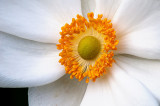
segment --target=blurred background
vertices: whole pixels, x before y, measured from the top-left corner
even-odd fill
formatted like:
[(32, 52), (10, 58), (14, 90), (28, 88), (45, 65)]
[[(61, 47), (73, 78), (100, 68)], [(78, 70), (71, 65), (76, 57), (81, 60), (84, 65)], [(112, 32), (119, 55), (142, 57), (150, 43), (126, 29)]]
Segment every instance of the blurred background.
[(28, 88), (0, 88), (0, 106), (28, 106)]

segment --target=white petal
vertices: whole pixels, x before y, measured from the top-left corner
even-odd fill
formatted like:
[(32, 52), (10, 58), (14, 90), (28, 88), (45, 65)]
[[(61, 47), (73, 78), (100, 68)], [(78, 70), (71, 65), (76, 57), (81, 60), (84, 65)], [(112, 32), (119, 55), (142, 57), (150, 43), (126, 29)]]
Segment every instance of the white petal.
[(158, 103), (154, 97), (136, 80), (130, 77), (125, 73), (123, 72), (121, 68), (114, 64), (112, 70), (108, 71), (107, 75), (106, 75), (102, 78), (98, 79), (95, 83), (91, 82), (90, 82), (88, 86), (82, 102), (81, 106), (158, 106)]
[(117, 53), (124, 54), (129, 54), (134, 55), (145, 58), (154, 59), (160, 59), (160, 41), (159, 43), (160, 37), (160, 29), (159, 31), (160, 23), (160, 1), (152, 0), (141, 0), (137, 1), (133, 0), (127, 0), (123, 2), (120, 7), (117, 11), (117, 13), (114, 18), (113, 23), (114, 26), (116, 30), (119, 42), (119, 43), (117, 46), (118, 50)]
[(104, 17), (110, 19), (112, 19), (114, 16), (122, 1), (123, 0), (95, 0), (96, 2), (95, 15), (99, 14), (103, 14)]
[(95, 5), (96, 7), (95, 0), (81, 0), (81, 3), (83, 16), (87, 18), (87, 13), (94, 12), (95, 10)]
[(158, 0), (123, 0), (123, 1), (120, 6), (117, 10), (117, 11), (112, 21), (115, 28), (118, 36), (122, 36), (130, 32), (132, 32), (132, 30), (140, 30), (139, 26), (142, 26), (143, 28), (148, 27), (152, 25), (153, 27), (152, 20), (155, 24), (155, 20), (153, 19), (149, 21), (145, 21), (147, 20), (152, 17), (152, 18), (157, 17), (157, 18), (159, 17), (154, 15), (158, 15), (160, 12), (160, 1)]
[(123, 68), (129, 75), (138, 80), (145, 86), (146, 86), (146, 88), (150, 90), (155, 97), (160, 101), (160, 82), (159, 84), (160, 78), (160, 61), (158, 60), (150, 60), (139, 58), (138, 58), (131, 56), (118, 56), (114, 59), (116, 59), (117, 64)]
[(29, 91), (29, 106), (79, 106), (79, 103), (80, 105), (82, 99), (87, 86), (87, 85), (84, 80), (80, 82), (77, 82), (79, 81), (74, 79), (72, 80), (70, 79), (68, 75), (65, 76), (55, 82), (48, 85), (40, 86), (41, 87), (30, 88)]
[(2, 0), (0, 3), (0, 31), (1, 31), (15, 35), (20, 37), (42, 42), (53, 43), (57, 43), (59, 38), (60, 38), (59, 31), (60, 33), (60, 27), (64, 25), (66, 22), (70, 22), (74, 16), (75, 18), (77, 14), (81, 14), (81, 4), (80, 0), (66, 0), (68, 1), (62, 0), (31, 0), (33, 1), (27, 0)]
[(126, 35), (121, 37), (120, 39), (119, 37), (119, 44), (117, 45), (118, 51), (117, 49), (117, 53), (124, 54), (129, 54), (134, 55), (140, 57), (151, 59), (160, 59), (160, 29), (159, 31), (160, 25), (160, 13), (158, 18), (157, 16), (157, 19), (153, 18), (150, 18), (152, 19), (148, 21), (151, 21), (153, 19), (155, 24), (156, 25), (148, 26), (144, 27), (143, 29), (137, 30), (127, 34)]
[(27, 40), (3, 33), (0, 33), (0, 82), (0, 87), (25, 87), (36, 86), (44, 84), (49, 83), (56, 80), (65, 74), (64, 67), (58, 63), (59, 58), (58, 53), (60, 52), (56, 50), (56, 46), (52, 44), (46, 44)]

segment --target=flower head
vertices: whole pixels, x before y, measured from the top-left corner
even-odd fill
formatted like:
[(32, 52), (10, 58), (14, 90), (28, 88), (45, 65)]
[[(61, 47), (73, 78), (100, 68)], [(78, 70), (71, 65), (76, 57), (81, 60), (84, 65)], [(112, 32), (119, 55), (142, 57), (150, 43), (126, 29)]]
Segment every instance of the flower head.
[(71, 74), (70, 78), (73, 79), (74, 77), (78, 79), (80, 81), (84, 79), (84, 77), (87, 77), (86, 82), (87, 83), (88, 83), (90, 79), (94, 81), (99, 77), (103, 75), (103, 73), (106, 73), (107, 69), (111, 67), (113, 62), (116, 61), (112, 58), (114, 55), (113, 50), (116, 50), (116, 45), (118, 44), (118, 40), (115, 40), (116, 38), (115, 32), (112, 26), (111, 20), (107, 20), (107, 18), (103, 19), (102, 18), (103, 15), (98, 15), (97, 19), (94, 18), (94, 14), (92, 13), (88, 13), (88, 16), (89, 22), (83, 17), (79, 15), (77, 15), (77, 19), (73, 18), (71, 24), (66, 24), (61, 28), (63, 32), (60, 32), (61, 36), (61, 38), (59, 41), (60, 44), (56, 45), (59, 50), (63, 49), (59, 56), (63, 57), (59, 60), (60, 64), (65, 66), (66, 73)]
[[(1, 60), (0, 65), (0, 87), (29, 87), (29, 106), (52, 106), (56, 105), (69, 106), (75, 106), (79, 105), (84, 106), (118, 106), (158, 106), (160, 98), (159, 82), (160, 70), (159, 72), (160, 64), (160, 36), (159, 38), (160, 32), (160, 0), (94, 0), (96, 1), (88, 0), (65, 0), (32, 0), (34, 1), (24, 0), (19, 1), (17, 0), (4, 0), (0, 2), (0, 56)], [(71, 76), (65, 75), (65, 73), (71, 74)], [(88, 83), (88, 79), (95, 81), (96, 82), (89, 81)], [(57, 50), (57, 47), (62, 50)]]

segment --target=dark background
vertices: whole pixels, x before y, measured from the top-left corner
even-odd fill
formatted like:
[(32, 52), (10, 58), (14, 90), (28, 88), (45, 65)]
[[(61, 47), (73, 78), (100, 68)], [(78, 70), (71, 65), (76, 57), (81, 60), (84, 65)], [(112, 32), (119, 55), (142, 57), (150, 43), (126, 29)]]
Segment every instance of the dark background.
[(28, 89), (26, 88), (0, 88), (0, 106), (28, 106)]

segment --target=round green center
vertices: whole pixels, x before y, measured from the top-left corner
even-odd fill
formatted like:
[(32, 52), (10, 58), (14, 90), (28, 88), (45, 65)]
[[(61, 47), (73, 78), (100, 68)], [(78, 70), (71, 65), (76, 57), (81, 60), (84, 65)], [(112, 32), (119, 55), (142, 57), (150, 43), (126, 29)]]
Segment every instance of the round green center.
[(96, 38), (92, 36), (87, 36), (82, 39), (80, 41), (78, 45), (78, 52), (81, 57), (86, 60), (90, 60), (95, 58), (99, 52), (100, 50), (100, 43), (97, 38)]

